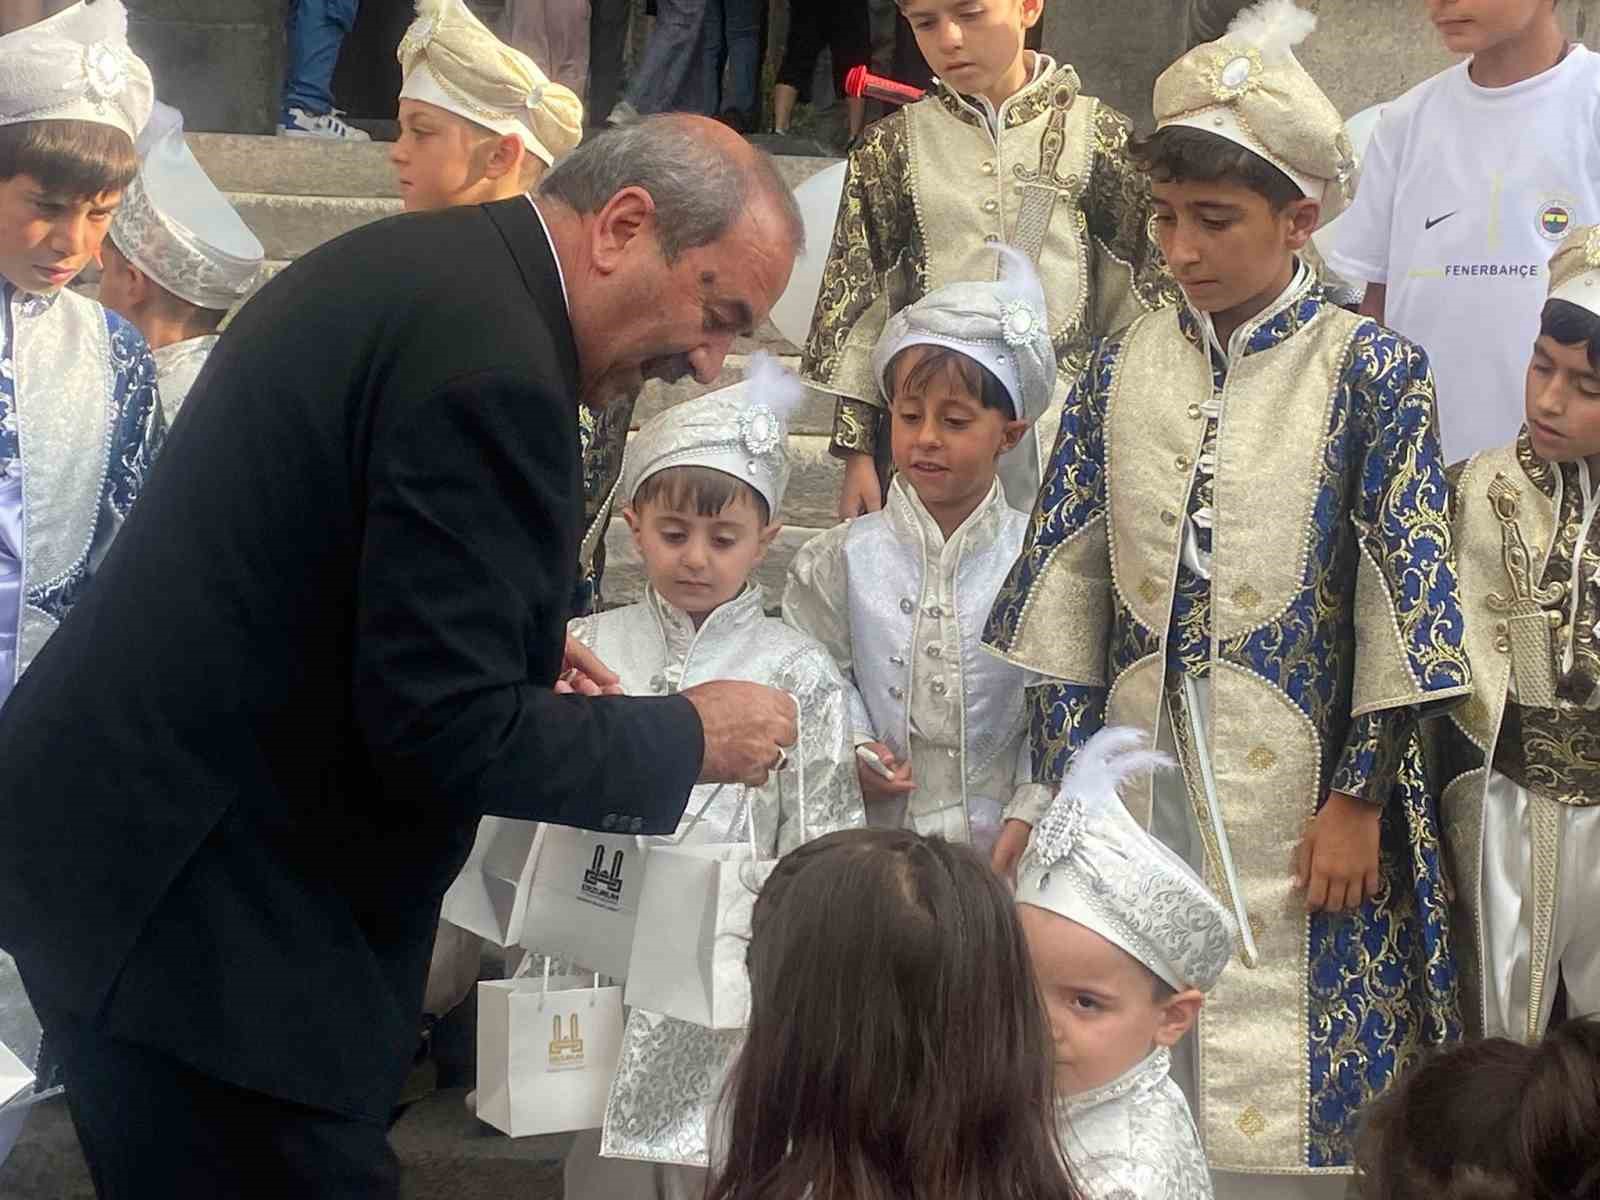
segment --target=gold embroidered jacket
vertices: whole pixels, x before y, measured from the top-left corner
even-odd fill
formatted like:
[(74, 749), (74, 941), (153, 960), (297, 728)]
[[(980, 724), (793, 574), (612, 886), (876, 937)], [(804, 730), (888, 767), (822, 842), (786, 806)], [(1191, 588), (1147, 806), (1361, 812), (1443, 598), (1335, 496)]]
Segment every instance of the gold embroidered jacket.
[(1085, 365), (1093, 336), (1119, 330), (1140, 314), (1177, 297), (1149, 231), (1149, 183), (1125, 156), (1130, 121), (1093, 97), (1082, 95), (1075, 70), (1046, 61), (1034, 80), (999, 107), (997, 137), (978, 106), (946, 87), (876, 123), (849, 157), (844, 191), (800, 373), (810, 384), (839, 397), (833, 443), (838, 450), (874, 452), (881, 404), (869, 357), (890, 315), (949, 281), (994, 277), (992, 246), (1001, 240), (1019, 246), (1036, 261), (1050, 304), (1059, 372), (1069, 383)]
[[(1198, 1032), (1203, 1079), (1197, 1116), (1212, 1167), (1243, 1172), (1349, 1171), (1352, 1133), (1359, 1109), (1426, 1049), (1460, 1036), (1435, 809), (1413, 728), (1417, 714), (1470, 690), (1435, 421), (1433, 382), (1424, 352), (1392, 332), (1338, 308), (1303, 274), (1299, 283), (1235, 336), (1232, 361), (1211, 352), (1199, 321), (1186, 307), (1148, 315), (1100, 348), (1065, 404), (1059, 437), (1022, 554), (998, 600), (985, 638), (992, 649), (1050, 681), (1030, 690), (1035, 781), (1056, 784), (1080, 745), (1106, 722), (1154, 728), (1186, 678), (1202, 678), (1210, 697), (1209, 762), (1227, 853), (1207, 843), (1206, 878), (1244, 917), (1253, 953), (1225, 973), (1206, 1003)], [(1287, 869), (1305, 827), (1332, 787), (1382, 805), (1382, 891), (1352, 914), (1308, 913)], [(1190, 567), (1189, 531), (1204, 531), (1205, 572)], [(1148, 825), (1153, 795), (1145, 788), (1128, 805)], [(1191, 798), (1199, 791), (1195, 756), (1181, 753)]]
[(1485, 792), (1491, 768), (1528, 791), (1533, 864), (1533, 953), (1530, 1013), (1541, 1012), (1540, 994), (1548, 985), (1549, 943), (1557, 895), (1556, 859), (1561, 807), (1600, 805), (1600, 582), (1600, 531), (1595, 528), (1593, 499), (1600, 486), (1585, 463), (1550, 464), (1537, 457), (1525, 430), (1511, 446), (1484, 452), (1453, 469), (1452, 516), (1457, 544), (1474, 690), (1471, 701), (1427, 726), (1435, 764), (1444, 785), (1441, 807), (1455, 896), (1465, 1011), (1471, 1033), (1483, 1032), (1482, 948), (1479, 915)]

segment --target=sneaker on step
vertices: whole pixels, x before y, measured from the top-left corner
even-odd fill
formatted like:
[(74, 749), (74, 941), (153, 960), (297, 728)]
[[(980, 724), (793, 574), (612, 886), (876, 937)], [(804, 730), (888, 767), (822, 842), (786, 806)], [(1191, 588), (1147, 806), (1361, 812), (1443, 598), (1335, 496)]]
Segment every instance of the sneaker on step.
[(289, 107), (277, 130), (278, 136), (312, 138), (358, 142), (370, 141), (369, 133), (346, 124), (340, 110), (332, 110), (324, 114), (314, 114), (300, 107)]

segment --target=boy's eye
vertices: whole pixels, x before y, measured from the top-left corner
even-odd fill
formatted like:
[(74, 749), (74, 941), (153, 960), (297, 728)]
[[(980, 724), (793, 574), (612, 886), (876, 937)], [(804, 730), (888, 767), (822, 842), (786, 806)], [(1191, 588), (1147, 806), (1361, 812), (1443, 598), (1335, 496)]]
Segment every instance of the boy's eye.
[(1222, 231), (1228, 229), (1232, 222), (1215, 218), (1202, 218), (1202, 225), (1206, 228), (1215, 231)]
[(670, 544), (677, 544), (686, 540), (686, 533), (676, 530), (662, 531), (661, 536), (663, 540)]
[(1083, 1011), (1093, 1011), (1098, 1010), (1100, 1006), (1098, 1002), (1095, 998), (1084, 995), (1079, 995), (1073, 998), (1073, 1006)]
[(1153, 215), (1152, 220), (1158, 224), (1171, 224), (1175, 222), (1175, 217), (1174, 213), (1157, 211)]
[(733, 547), (737, 544), (737, 539), (732, 537), (725, 536), (721, 536), (714, 539), (714, 544), (721, 549), (729, 549)]

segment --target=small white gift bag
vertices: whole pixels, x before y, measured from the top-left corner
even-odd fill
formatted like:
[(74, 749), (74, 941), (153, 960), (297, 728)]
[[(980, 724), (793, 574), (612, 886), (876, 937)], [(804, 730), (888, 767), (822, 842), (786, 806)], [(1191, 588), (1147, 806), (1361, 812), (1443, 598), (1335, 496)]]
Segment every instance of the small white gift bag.
[(30, 1105), (24, 1102), (35, 1076), (17, 1056), (8, 1049), (4, 1042), (0, 1042), (0, 1165), (4, 1164), (21, 1133)]
[(561, 826), (545, 825), (535, 851), (527, 902), (520, 930), (520, 945), (541, 954), (556, 957), (618, 979), (626, 973), (646, 864), (641, 840), (631, 835), (589, 832)]
[(516, 944), (523, 921), (538, 848), (541, 827), (539, 823), (487, 815), (481, 819), (471, 851), (460, 873), (447, 891), (441, 909), (441, 919), (470, 932), (502, 948)]
[(607, 1096), (622, 1049), (624, 1018), (621, 987), (601, 987), (598, 975), (588, 987), (569, 977), (550, 978), (548, 958), (542, 975), (479, 983), (477, 1049), (478, 1090), (477, 1113), (481, 1119), (513, 1137), (598, 1129), (604, 1120)]
[[(626, 1002), (631, 1006), (716, 1030), (739, 1030), (747, 1024), (750, 1000), (745, 958), (754, 902), (777, 860), (762, 861), (755, 834), (754, 804), (750, 802), (747, 815), (748, 842), (654, 847), (639, 908), (650, 915), (636, 932), (628, 965)], [(800, 796), (804, 797), (802, 759), (797, 753), (794, 769)], [(806, 841), (802, 801), (800, 841)], [(785, 773), (779, 772), (780, 798)]]

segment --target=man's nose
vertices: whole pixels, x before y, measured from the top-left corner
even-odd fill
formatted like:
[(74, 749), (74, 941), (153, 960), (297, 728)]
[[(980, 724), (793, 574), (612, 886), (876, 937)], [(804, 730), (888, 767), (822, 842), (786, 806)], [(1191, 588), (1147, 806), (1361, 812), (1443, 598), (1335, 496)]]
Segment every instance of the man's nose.
[(731, 350), (733, 334), (719, 334), (712, 337), (689, 353), (688, 359), (696, 379), (702, 384), (709, 385), (715, 383), (721, 372), (727, 355)]

